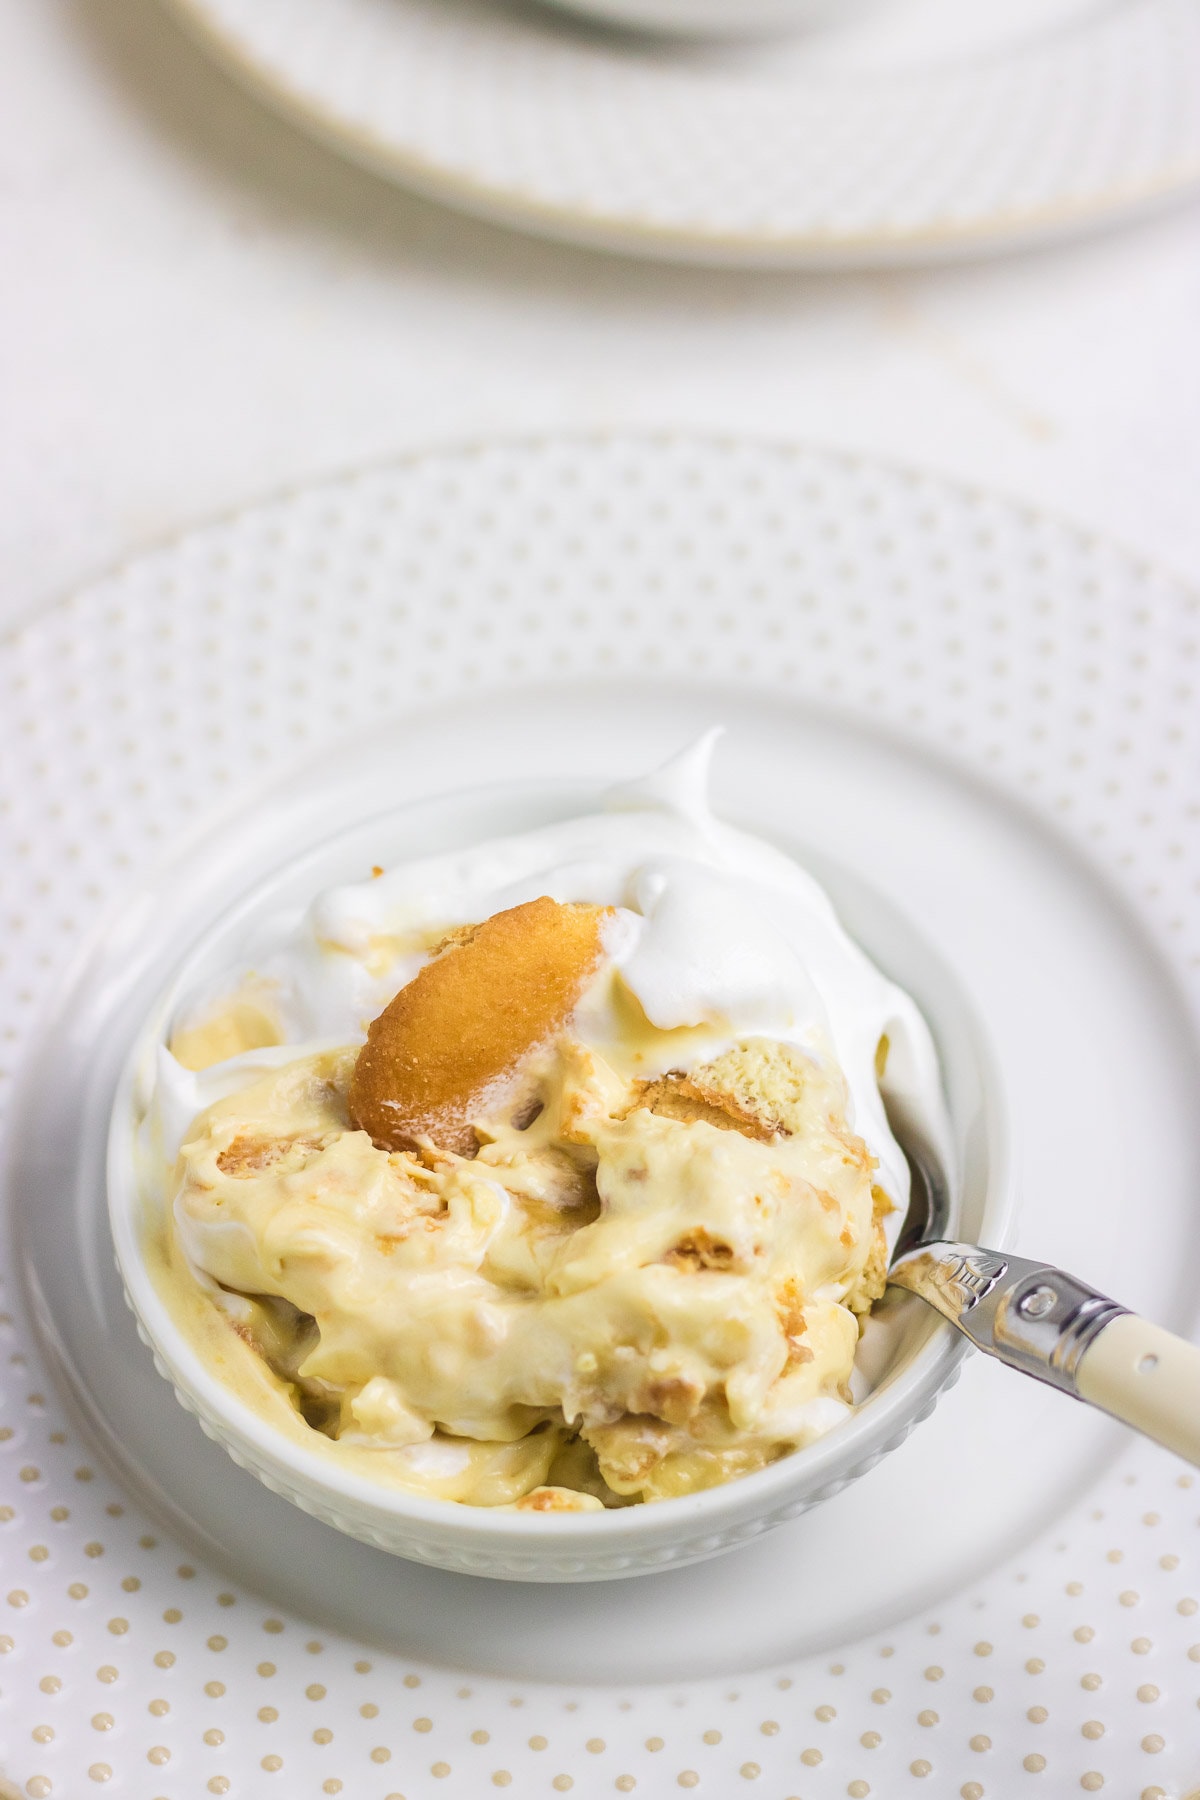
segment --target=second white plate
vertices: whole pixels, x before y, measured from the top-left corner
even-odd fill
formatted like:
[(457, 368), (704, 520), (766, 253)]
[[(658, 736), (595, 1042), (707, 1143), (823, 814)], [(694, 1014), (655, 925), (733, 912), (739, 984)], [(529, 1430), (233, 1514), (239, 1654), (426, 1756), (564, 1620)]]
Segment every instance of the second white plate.
[(602, 31), (534, 4), (485, 0), (170, 0), (180, 15), (254, 90), (353, 158), (444, 202), (540, 233), (628, 253), (704, 263), (768, 267), (842, 267), (933, 261), (1019, 246), (1108, 222), (1190, 191), (1200, 180), (1200, 7), (1195, 0), (945, 0), (884, 0), (846, 7), (845, 19), (783, 40), (704, 47)]

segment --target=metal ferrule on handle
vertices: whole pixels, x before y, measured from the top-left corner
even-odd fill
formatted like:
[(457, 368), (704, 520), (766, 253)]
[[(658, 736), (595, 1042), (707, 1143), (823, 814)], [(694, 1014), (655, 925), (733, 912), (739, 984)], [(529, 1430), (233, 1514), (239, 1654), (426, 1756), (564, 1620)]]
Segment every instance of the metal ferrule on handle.
[(1128, 1310), (1066, 1272), (1018, 1257), (944, 1240), (922, 1246), (899, 1258), (889, 1274), (890, 1281), (915, 1293), (956, 1324), (979, 1349), (1079, 1399), (1078, 1367), (1100, 1332)]
[(1123, 1421), (1200, 1467), (1200, 1347), (1136, 1315), (1066, 1272), (1005, 1254), (953, 1242), (933, 1242), (898, 1257), (889, 1280), (921, 1297), (958, 1327), (980, 1350)]

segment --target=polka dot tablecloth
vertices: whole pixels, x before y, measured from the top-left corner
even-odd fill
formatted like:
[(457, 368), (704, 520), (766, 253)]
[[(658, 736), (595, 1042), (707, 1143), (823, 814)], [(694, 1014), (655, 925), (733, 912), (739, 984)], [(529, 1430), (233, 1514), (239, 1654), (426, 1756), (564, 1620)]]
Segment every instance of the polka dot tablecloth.
[[(787, 447), (664, 438), (538, 441), (429, 455), (266, 504), (142, 557), (37, 621), (0, 648), (0, 711), (6, 722), (0, 1006), (5, 1092), (84, 935), (162, 850), (268, 777), (401, 713), (532, 682), (622, 684), (647, 675), (690, 688), (715, 683), (884, 726), (916, 749), (947, 755), (1035, 813), (1117, 888), (1193, 1012), (1200, 989), (1200, 725), (1195, 696), (1200, 614), (1196, 597), (1135, 556), (1023, 507), (889, 466)], [(999, 1800), (1079, 1792), (1180, 1800), (1200, 1784), (1200, 1483), (1166, 1453), (1133, 1442), (1082, 1503), (967, 1588), (877, 1634), (779, 1664), (696, 1681), (567, 1686), (472, 1674), (429, 1667), (321, 1627), (237, 1583), (156, 1523), (149, 1503), (121, 1489), (51, 1382), (11, 1258), (5, 1270), (0, 1468), (0, 1794), (77, 1799), (94, 1791), (157, 1800), (213, 1795), (415, 1800), (459, 1796), (742, 1794), (788, 1800), (934, 1795)]]

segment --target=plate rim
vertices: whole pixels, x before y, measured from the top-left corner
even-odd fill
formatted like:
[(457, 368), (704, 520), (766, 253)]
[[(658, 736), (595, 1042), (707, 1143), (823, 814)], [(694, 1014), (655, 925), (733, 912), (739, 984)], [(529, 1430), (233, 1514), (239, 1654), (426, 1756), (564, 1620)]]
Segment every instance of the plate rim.
[[(901, 230), (768, 232), (691, 229), (675, 223), (648, 223), (631, 214), (552, 202), (509, 183), (493, 182), (450, 168), (410, 145), (374, 133), (311, 94), (301, 93), (269, 62), (252, 54), (213, 12), (208, 0), (161, 0), (182, 30), (246, 93), (284, 121), (371, 174), (404, 187), (422, 199), (502, 228), (601, 253), (694, 266), (823, 273), (964, 262), (1068, 240), (1149, 217), (1185, 202), (1200, 189), (1200, 152), (1173, 170), (1095, 190), (1077, 202), (1057, 201), (1038, 206), (1000, 208), (969, 224)], [(1085, 20), (1068, 29), (1073, 36), (1094, 22)]]
[[(557, 444), (608, 446), (623, 442), (669, 447), (693, 444), (704, 448), (766, 450), (789, 458), (810, 455), (851, 467), (879, 468), (907, 481), (928, 481), (953, 490), (965, 500), (989, 500), (1031, 518), (1041, 519), (1091, 544), (1104, 544), (1143, 571), (1169, 583), (1200, 605), (1200, 573), (1186, 572), (1169, 559), (1113, 531), (1078, 516), (1066, 505), (1042, 502), (1008, 485), (961, 475), (936, 463), (913, 460), (893, 451), (840, 443), (820, 436), (779, 431), (631, 422), (604, 426), (570, 425), (470, 431), (430, 437), (413, 446), (343, 463), (263, 488), (250, 499), (219, 505), (158, 531), (139, 536), (130, 550), (101, 560), (0, 629), (0, 648), (38, 625), (45, 615), (69, 608), (97, 588), (148, 559), (178, 547), (187, 540), (285, 502), (442, 458), (468, 459), (497, 451), (546, 449)], [(885, 732), (903, 729), (886, 723), (878, 728)]]

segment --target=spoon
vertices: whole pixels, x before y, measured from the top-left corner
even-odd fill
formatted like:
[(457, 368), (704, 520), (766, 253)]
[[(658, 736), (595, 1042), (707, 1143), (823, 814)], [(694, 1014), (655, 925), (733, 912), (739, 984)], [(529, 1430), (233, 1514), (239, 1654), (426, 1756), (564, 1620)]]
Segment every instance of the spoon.
[(904, 1147), (913, 1175), (909, 1205), (889, 1270), (889, 1282), (918, 1296), (961, 1331), (978, 1350), (1120, 1420), (1194, 1464), (1200, 1465), (1200, 1348), (1142, 1318), (1071, 1274), (1043, 1263), (942, 1237), (949, 1222), (949, 1192), (942, 1169), (928, 1147), (908, 1132)]

